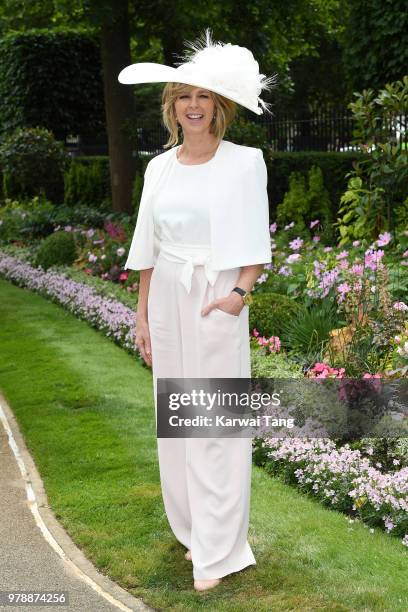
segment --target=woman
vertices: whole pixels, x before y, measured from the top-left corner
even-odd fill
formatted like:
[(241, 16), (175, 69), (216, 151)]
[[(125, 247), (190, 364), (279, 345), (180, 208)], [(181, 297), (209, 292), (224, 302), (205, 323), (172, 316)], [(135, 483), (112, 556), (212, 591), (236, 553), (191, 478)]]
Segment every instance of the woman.
[[(194, 53), (176, 69), (156, 64), (133, 64), (118, 75), (121, 83), (167, 82), (162, 95), (163, 121), (170, 133), (167, 151), (153, 158), (147, 166), (137, 222), (125, 268), (141, 270), (136, 329), (136, 343), (144, 360), (153, 370), (155, 408), (157, 421), (157, 378), (250, 378), (248, 297), (265, 264), (271, 261), (266, 169), (261, 150), (233, 144), (222, 139), (226, 129), (233, 119), (237, 102), (259, 114), (258, 102), (267, 108), (257, 95), (274, 80), (263, 78), (251, 53), (242, 47), (212, 43), (208, 29), (205, 42), (190, 43)], [(252, 438), (158, 438), (157, 442), (162, 493), (167, 516), (174, 535), (188, 549), (185, 557), (193, 562), (194, 588), (200, 592), (220, 584), (222, 577), (256, 563), (247, 539), (250, 499)], [(182, 144), (177, 144), (182, 134)]]

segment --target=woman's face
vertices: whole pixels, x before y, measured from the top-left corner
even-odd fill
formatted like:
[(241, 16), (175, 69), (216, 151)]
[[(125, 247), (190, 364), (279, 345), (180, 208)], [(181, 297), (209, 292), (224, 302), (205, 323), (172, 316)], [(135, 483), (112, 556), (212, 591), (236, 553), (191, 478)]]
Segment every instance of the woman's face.
[(215, 109), (215, 105), (210, 93), (208, 90), (195, 87), (178, 95), (174, 103), (175, 114), (183, 130), (184, 134), (189, 133), (195, 134), (208, 132), (212, 121)]

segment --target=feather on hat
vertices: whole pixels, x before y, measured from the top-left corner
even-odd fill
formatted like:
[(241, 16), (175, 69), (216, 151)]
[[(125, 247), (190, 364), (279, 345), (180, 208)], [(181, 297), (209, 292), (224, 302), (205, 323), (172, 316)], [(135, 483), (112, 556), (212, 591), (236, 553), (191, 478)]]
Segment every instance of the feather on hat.
[(173, 82), (186, 84), (207, 89), (219, 94), (234, 101), (259, 115), (266, 111), (270, 112), (271, 104), (264, 101), (259, 97), (263, 90), (270, 90), (272, 86), (276, 85), (277, 75), (269, 77), (259, 73), (259, 66), (251, 51), (246, 48), (229, 43), (213, 42), (211, 38), (211, 31), (208, 27), (204, 34), (195, 41), (184, 43), (188, 50), (181, 56), (182, 62), (176, 62), (177, 68), (155, 63), (138, 63), (127, 66), (120, 73), (118, 77), (119, 82), (123, 84), (129, 84), (159, 82)]

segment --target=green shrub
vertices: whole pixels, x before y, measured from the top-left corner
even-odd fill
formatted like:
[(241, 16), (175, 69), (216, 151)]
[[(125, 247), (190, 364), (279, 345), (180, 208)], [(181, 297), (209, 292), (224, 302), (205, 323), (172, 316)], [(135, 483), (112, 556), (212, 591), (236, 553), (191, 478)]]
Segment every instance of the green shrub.
[(306, 227), (304, 219), (309, 218), (309, 205), (305, 182), (305, 178), (300, 172), (294, 171), (289, 178), (289, 190), (285, 195), (283, 201), (277, 206), (277, 221), (280, 226), (285, 225), (293, 221), (297, 232), (302, 232)]
[(76, 206), (79, 204), (90, 206), (99, 206), (100, 203), (110, 198), (110, 189), (109, 166), (106, 159), (100, 158), (93, 160), (85, 160), (82, 158), (73, 158), (68, 169), (64, 175), (64, 203), (69, 206)]
[(258, 148), (263, 148), (268, 140), (267, 136), (266, 127), (247, 120), (243, 116), (238, 116), (229, 127), (225, 135), (225, 139), (230, 140), (235, 143)]
[(44, 128), (18, 128), (13, 134), (7, 137), (0, 147), (0, 164), (3, 175), (3, 193), (5, 198), (28, 198), (41, 195), (54, 202), (61, 202), (63, 198), (63, 173), (70, 158), (65, 151), (63, 145), (55, 140), (53, 134)]
[(290, 320), (299, 316), (302, 311), (302, 307), (292, 299), (284, 295), (276, 293), (262, 293), (255, 295), (249, 311), (249, 324), (251, 332), (255, 328), (259, 331), (261, 335), (268, 337), (272, 335), (279, 336), (282, 334), (284, 321)]
[(75, 240), (73, 235), (71, 232), (59, 231), (48, 236), (41, 244), (37, 252), (34, 265), (38, 267), (39, 265), (45, 270), (54, 265), (71, 265), (77, 257)]

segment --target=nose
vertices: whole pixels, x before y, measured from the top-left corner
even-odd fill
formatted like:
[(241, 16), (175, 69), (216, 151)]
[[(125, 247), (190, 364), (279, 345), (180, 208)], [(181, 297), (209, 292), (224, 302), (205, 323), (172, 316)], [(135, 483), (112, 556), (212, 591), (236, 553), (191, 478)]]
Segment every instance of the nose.
[(188, 105), (192, 108), (195, 108), (199, 106), (199, 103), (198, 96), (192, 95), (191, 99), (190, 100), (190, 105)]

